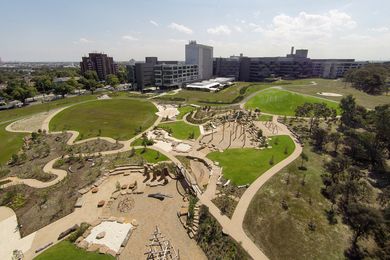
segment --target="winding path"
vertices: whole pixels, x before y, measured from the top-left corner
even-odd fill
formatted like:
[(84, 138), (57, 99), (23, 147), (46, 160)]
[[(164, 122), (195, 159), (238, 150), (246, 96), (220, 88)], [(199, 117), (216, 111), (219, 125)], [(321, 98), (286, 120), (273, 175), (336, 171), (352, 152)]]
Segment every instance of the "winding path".
[[(212, 201), (215, 196), (218, 177), (222, 174), (222, 169), (216, 166), (201, 153), (194, 151), (190, 154), (202, 158), (207, 159), (212, 166), (210, 181), (205, 192), (197, 194), (201, 202), (209, 208), (209, 212), (214, 216), (221, 225), (224, 233), (228, 234), (239, 243), (240, 243), (246, 252), (254, 259), (268, 259), (267, 257), (246, 234), (243, 228), (243, 224), (244, 218), (251, 201), (257, 192), (266, 182), (283, 168), (293, 161), (298, 158), (302, 151), (301, 145), (295, 143), (295, 148), (292, 154), (288, 157), (274, 166), (263, 174), (252, 183), (242, 196), (237, 206), (231, 219), (221, 214), (219, 210)], [(45, 188), (58, 183), (66, 177), (67, 172), (63, 170), (53, 168), (54, 163), (62, 157), (59, 157), (52, 160), (45, 165), (43, 169), (44, 172), (57, 175), (57, 178), (49, 182), (43, 182), (33, 179), (22, 179), (15, 177), (10, 177), (2, 180), (11, 180), (5, 186), (24, 184), (36, 188)], [(142, 136), (142, 132), (129, 140), (118, 142), (124, 146), (120, 149), (81, 155), (106, 155), (129, 151), (132, 148), (131, 143), (138, 138)], [(67, 142), (68, 146), (85, 142), (98, 139), (98, 138), (91, 138), (79, 141), (75, 141), (79, 133), (75, 131), (66, 131), (72, 135)], [(49, 133), (49, 122), (57, 114), (71, 106), (67, 106), (57, 110), (46, 118), (42, 124), (42, 129)], [(177, 165), (181, 166), (180, 161), (176, 158), (174, 154), (165, 151), (156, 147), (150, 147), (165, 155)], [(283, 128), (283, 132), (285, 132), (292, 136), (291, 132), (283, 125), (277, 122), (277, 116), (273, 116), (273, 121), (278, 127)], [(264, 90), (260, 90), (250, 95), (240, 102), (240, 106), (243, 108), (246, 101), (255, 95)], [(159, 116), (152, 126), (148, 128), (145, 132), (150, 131), (161, 122), (162, 118)], [(108, 137), (99, 137), (99, 139), (114, 143), (117, 141)], [(12, 123), (5, 128), (10, 131), (17, 132), (11, 128)], [(190, 179), (191, 184), (195, 182), (193, 179)]]

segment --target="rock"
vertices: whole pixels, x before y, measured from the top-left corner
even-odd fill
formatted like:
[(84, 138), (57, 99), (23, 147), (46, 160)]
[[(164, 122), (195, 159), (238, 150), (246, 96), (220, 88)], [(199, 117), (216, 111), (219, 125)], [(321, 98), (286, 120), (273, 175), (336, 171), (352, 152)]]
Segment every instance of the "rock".
[(106, 246), (101, 246), (99, 250), (99, 253), (104, 254), (106, 254), (108, 250), (111, 250)]
[(102, 200), (98, 202), (97, 207), (103, 207), (105, 203), (105, 200)]
[(77, 238), (75, 242), (77, 244), (78, 244), (82, 241), (83, 241), (84, 238), (81, 236)]
[(84, 232), (83, 237), (84, 238), (88, 237), (90, 235), (91, 231), (89, 230), (88, 230)]
[(101, 239), (105, 237), (106, 233), (104, 230), (102, 233), (101, 231), (98, 235), (97, 233), (96, 239)]
[(128, 186), (125, 184), (124, 183), (121, 187), (121, 189), (127, 189)]
[(92, 252), (99, 250), (100, 246), (101, 245), (94, 244), (90, 244), (88, 248), (87, 247), (87, 251)]
[(87, 241), (83, 240), (78, 244), (78, 248), (79, 247), (83, 249), (87, 249), (89, 247), (89, 243)]
[(96, 187), (92, 189), (92, 193), (96, 193), (100, 190)]
[(132, 225), (136, 227), (137, 225), (138, 227), (138, 223), (136, 219), (133, 219), (131, 222)]
[(111, 255), (114, 257), (116, 256), (116, 252), (110, 249), (105, 253)]
[(117, 222), (121, 224), (123, 224), (125, 222), (125, 218), (121, 217), (117, 219)]

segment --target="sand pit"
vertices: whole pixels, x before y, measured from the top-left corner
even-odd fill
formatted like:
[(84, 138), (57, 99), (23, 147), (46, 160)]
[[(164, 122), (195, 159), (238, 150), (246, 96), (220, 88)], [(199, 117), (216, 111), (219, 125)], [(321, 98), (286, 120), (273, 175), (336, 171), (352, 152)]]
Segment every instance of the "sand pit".
[(341, 97), (344, 95), (335, 93), (327, 92), (317, 92), (319, 93), (315, 93), (318, 95), (332, 97)]
[(0, 207), (0, 249), (1, 247), (0, 254), (0, 259), (11, 259), (13, 250), (17, 249), (22, 251), (24, 253), (30, 249), (36, 233), (35, 232), (23, 238), (20, 237), (19, 230), (16, 228), (18, 223), (16, 216), (13, 210), (7, 207)]
[(51, 115), (57, 112), (60, 109), (56, 109), (45, 112), (39, 113), (34, 115), (17, 121), (7, 126), (7, 131), (26, 132), (35, 132), (43, 128), (43, 124), (46, 118), (47, 118)]
[(191, 145), (184, 143), (179, 143), (175, 148), (176, 151), (181, 152), (189, 152), (191, 149), (192, 148)]
[[(133, 229), (132, 225), (128, 223), (122, 223), (107, 221), (105, 221), (95, 227), (91, 230), (91, 234), (85, 238), (85, 242), (86, 241), (90, 243), (104, 245), (116, 252), (118, 252), (129, 231)], [(95, 238), (100, 232), (105, 232), (105, 236), (100, 239)]]
[(179, 109), (178, 111), (177, 107), (170, 105), (157, 105), (159, 112), (155, 113), (159, 116), (164, 118), (169, 117), (167, 118), (171, 119), (175, 117), (179, 114)]

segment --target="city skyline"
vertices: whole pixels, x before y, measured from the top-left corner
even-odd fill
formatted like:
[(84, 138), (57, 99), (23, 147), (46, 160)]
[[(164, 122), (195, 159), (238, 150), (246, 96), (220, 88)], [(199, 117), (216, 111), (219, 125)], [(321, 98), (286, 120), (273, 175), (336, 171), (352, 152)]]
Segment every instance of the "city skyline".
[[(0, 30), (3, 39), (0, 43), (0, 57), (5, 61), (78, 61), (79, 57), (93, 51), (103, 52), (108, 54), (118, 61), (126, 61), (130, 59), (141, 60), (146, 56), (156, 56), (164, 60), (184, 60), (184, 46), (190, 39), (214, 47), (214, 57), (226, 57), (242, 53), (247, 56), (283, 56), (289, 52), (290, 47), (309, 49), (309, 58), (353, 58), (357, 60), (390, 60), (390, 55), (385, 52), (390, 43), (390, 19), (385, 12), (390, 8), (390, 3), (382, 1), (317, 1), (315, 5), (307, 0), (296, 3), (292, 1), (274, 1), (270, 3), (263, 1), (243, 1), (239, 4), (233, 1), (181, 1), (171, 0), (162, 2), (156, 1), (144, 1), (135, 5), (133, 1), (116, 1), (116, 5), (88, 0), (81, 3), (75, 1), (57, 2), (44, 0), (34, 1), (19, 0), (0, 4), (2, 14), (0, 21), (3, 25)], [(21, 13), (21, 9), (30, 11)]]

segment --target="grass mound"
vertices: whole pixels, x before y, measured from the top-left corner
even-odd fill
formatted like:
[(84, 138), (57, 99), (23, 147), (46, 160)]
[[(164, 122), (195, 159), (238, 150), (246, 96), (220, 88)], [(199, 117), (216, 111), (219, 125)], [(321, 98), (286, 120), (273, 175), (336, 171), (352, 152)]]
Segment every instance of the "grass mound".
[(52, 119), (50, 123), (50, 131), (74, 130), (80, 132), (79, 139), (83, 139), (100, 136), (109, 137), (120, 140), (126, 140), (135, 136), (137, 131), (146, 129), (152, 125), (157, 118), (155, 114), (157, 110), (153, 104), (149, 102), (139, 100), (123, 99), (116, 99), (112, 100), (102, 100), (84, 103), (73, 106), (61, 112)]
[[(337, 224), (330, 224), (326, 215), (327, 210), (331, 207), (329, 201), (321, 194), (322, 182), (321, 175), (324, 171), (322, 167), (325, 156), (312, 152), (308, 144), (304, 149), (304, 153), (308, 155), (309, 161), (304, 163), (307, 170), (303, 171), (298, 169), (301, 164), (301, 158), (297, 159), (274, 176), (258, 191), (250, 204), (245, 216), (243, 226), (246, 233), (264, 252), (271, 259), (345, 259), (344, 250), (349, 246), (350, 232), (348, 227), (342, 224), (340, 218)], [(316, 226), (314, 231), (309, 228), (311, 221)]]
[(160, 124), (159, 127), (171, 133), (173, 137), (179, 139), (183, 140), (190, 139), (195, 139), (200, 136), (200, 131), (198, 126), (191, 125), (186, 123), (182, 121), (176, 121), (178, 122), (166, 123)]
[[(292, 140), (289, 136), (274, 136), (270, 142), (272, 148), (261, 150), (250, 148), (238, 148), (228, 149), (222, 152), (212, 152), (207, 155), (208, 158), (214, 161), (218, 161), (221, 167), (223, 167), (223, 173), (224, 177), (231, 180), (235, 185), (242, 185), (250, 183), (254, 181), (267, 170), (290, 155), (294, 151), (295, 146)], [(273, 164), (270, 163), (272, 159)]]
[(100, 254), (97, 252), (88, 252), (75, 246), (74, 244), (70, 242), (65, 240), (53, 246), (45, 251), (41, 254), (34, 258), (34, 260), (91, 260), (111, 260), (116, 259), (110, 255)]
[(249, 109), (254, 109), (259, 108), (262, 112), (280, 115), (295, 116), (295, 110), (298, 106), (302, 105), (307, 102), (310, 103), (325, 103), (328, 107), (336, 109), (339, 111), (338, 104), (337, 102), (329, 101), (324, 99), (303, 95), (284, 90), (278, 89), (267, 89), (259, 93), (250, 99), (244, 106)]

